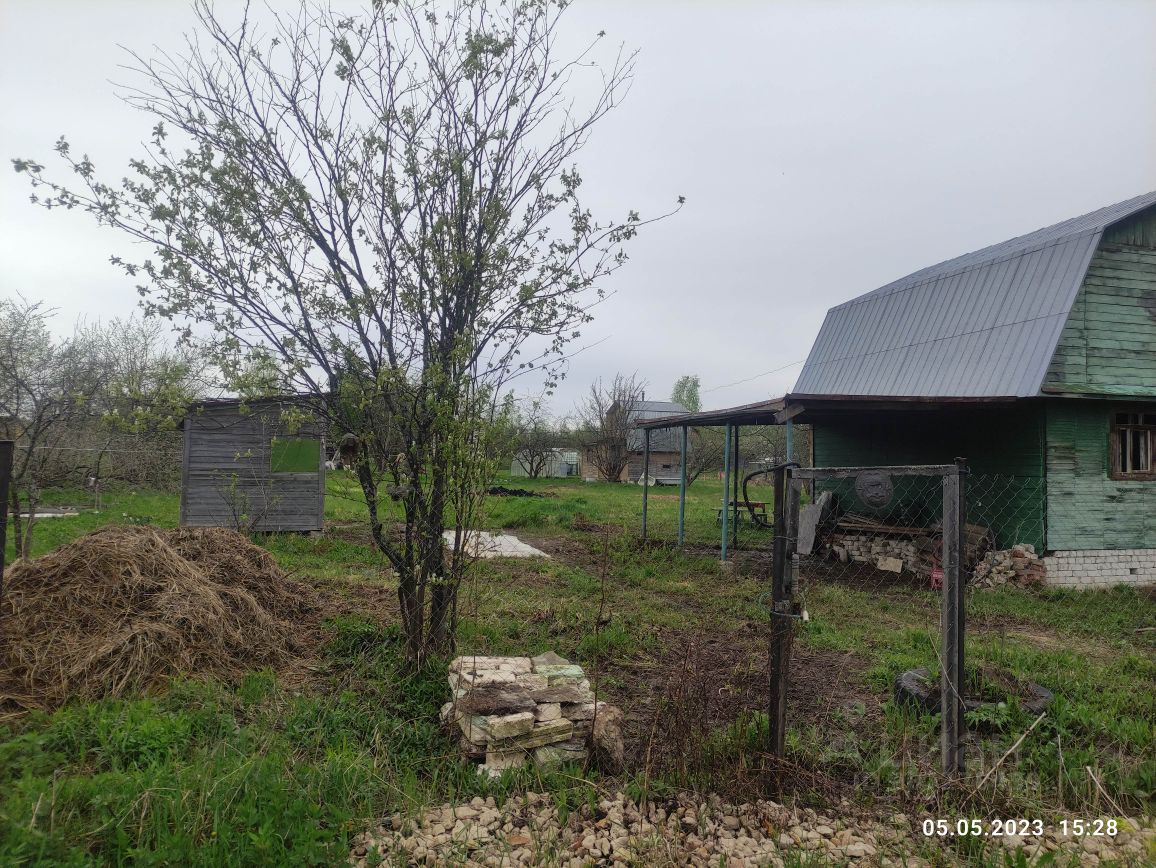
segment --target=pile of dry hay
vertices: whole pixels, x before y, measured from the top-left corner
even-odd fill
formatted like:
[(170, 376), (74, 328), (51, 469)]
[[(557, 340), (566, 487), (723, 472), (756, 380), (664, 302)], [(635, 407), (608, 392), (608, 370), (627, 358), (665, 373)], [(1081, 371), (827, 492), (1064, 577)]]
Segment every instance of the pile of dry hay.
[(225, 679), (262, 667), (286, 664), (299, 650), (293, 637), (301, 633), (298, 624), (318, 607), (313, 591), (286, 578), (269, 553), (234, 531), (222, 529), (161, 530), (156, 528), (111, 526), (98, 530), (35, 560), (15, 564), (7, 574), (0, 612), (0, 709), (50, 708), (74, 698), (92, 699), (154, 690), (179, 673), (214, 675)]

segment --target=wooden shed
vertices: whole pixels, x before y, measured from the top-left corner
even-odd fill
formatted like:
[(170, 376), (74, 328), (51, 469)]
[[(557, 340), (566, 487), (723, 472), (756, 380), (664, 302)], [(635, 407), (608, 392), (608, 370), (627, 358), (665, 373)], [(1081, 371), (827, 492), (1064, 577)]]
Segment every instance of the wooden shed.
[(293, 396), (245, 400), (233, 399), (205, 401), (191, 407), (182, 424), (184, 434), (180, 518), (181, 527), (229, 527), (249, 531), (321, 531), (323, 524), (325, 477), (324, 427), (302, 399)]

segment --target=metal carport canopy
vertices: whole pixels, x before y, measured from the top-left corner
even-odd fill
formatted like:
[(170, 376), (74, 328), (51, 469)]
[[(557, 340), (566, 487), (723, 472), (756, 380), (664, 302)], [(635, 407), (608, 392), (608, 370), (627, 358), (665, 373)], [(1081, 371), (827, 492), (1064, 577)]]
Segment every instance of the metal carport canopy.
[(636, 427), (653, 430), (674, 427), (715, 427), (725, 425), (777, 425), (791, 421), (806, 423), (808, 413), (831, 409), (847, 409), (849, 405), (862, 406), (869, 405), (874, 409), (914, 409), (946, 404), (986, 404), (1012, 402), (1019, 400), (1014, 396), (983, 397), (931, 396), (871, 396), (816, 394), (787, 394), (780, 398), (733, 407), (637, 422)]
[[(650, 431), (681, 427), (680, 479), (678, 533), (678, 544), (683, 545), (685, 538), (685, 513), (687, 429), (693, 427), (726, 427), (724, 459), (720, 549), (721, 559), (725, 562), (727, 555), (728, 531), (737, 533), (737, 520), (739, 505), (737, 487), (737, 469), (733, 481), (735, 490), (732, 497), (732, 432), (735, 463), (737, 468), (738, 429), (744, 425), (787, 425), (788, 434), (787, 453), (788, 462), (793, 459), (791, 431), (794, 422), (807, 423), (810, 414), (830, 410), (844, 410), (859, 407), (881, 410), (894, 409), (929, 409), (946, 404), (987, 404), (1015, 402), (1015, 396), (990, 397), (984, 396), (875, 396), (788, 394), (780, 398), (712, 411), (705, 411), (636, 422), (635, 427), (644, 431), (644, 453), (642, 523), (642, 539), (647, 538), (648, 496), (649, 486), (644, 483), (649, 477)], [(733, 506), (736, 526), (728, 528)]]

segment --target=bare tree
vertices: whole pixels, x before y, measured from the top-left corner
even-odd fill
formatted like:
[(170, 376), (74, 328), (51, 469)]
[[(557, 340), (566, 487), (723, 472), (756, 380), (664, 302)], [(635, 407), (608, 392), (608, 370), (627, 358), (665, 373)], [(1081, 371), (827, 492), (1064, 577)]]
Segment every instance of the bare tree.
[(690, 485), (705, 472), (710, 472), (722, 469), (724, 456), (725, 434), (723, 428), (711, 427), (692, 427), (689, 431), (688, 441), (687, 470), (687, 481)]
[[(540, 369), (551, 383), (567, 342), (578, 336), (605, 276), (625, 262), (624, 245), (645, 223), (634, 210), (618, 221), (599, 221), (582, 205), (576, 157), (596, 124), (626, 95), (635, 63), (632, 53), (597, 62), (597, 41), (567, 58), (559, 55), (559, 28), (568, 4), (534, 0), (510, 4), (489, 0), (459, 0), (442, 8), (421, 0), (369, 4), (352, 16), (304, 2), (295, 13), (268, 11), (263, 26), (247, 13), (238, 23), (220, 20), (209, 0), (195, 0), (199, 31), (179, 56), (135, 57), (140, 82), (126, 97), (156, 120), (150, 147), (127, 180), (115, 185), (98, 181), (94, 166), (61, 139), (56, 151), (76, 176), (76, 190), (49, 178), (35, 160), (15, 160), (47, 207), (80, 208), (146, 246), (150, 258), (120, 264), (139, 281), (147, 312), (188, 322), (187, 339), (201, 341), (227, 376), (236, 375), (253, 354), (263, 354), (336, 430), (358, 437), (357, 477), (367, 506), (372, 538), (398, 575), (401, 616), (411, 663), (451, 650), (457, 617), (457, 591), (466, 565), (463, 544), (495, 466), (491, 425), (501, 408), (497, 397), (511, 376)], [(594, 82), (585, 105), (571, 89), (582, 76)], [(455, 532), (449, 556), (442, 541), (448, 515)]]
[(514, 440), (514, 459), (530, 478), (539, 478), (545, 471), (560, 445), (560, 437), (557, 429), (552, 423), (548, 411), (541, 401), (534, 400), (526, 407), (517, 411), (512, 420), (512, 432)]
[(597, 470), (602, 479), (608, 481), (619, 481), (629, 462), (630, 442), (637, 434), (630, 414), (643, 396), (646, 383), (638, 380), (636, 373), (628, 376), (617, 373), (608, 387), (599, 379), (591, 385), (588, 396), (577, 409), (579, 439), (585, 451), (586, 458)]

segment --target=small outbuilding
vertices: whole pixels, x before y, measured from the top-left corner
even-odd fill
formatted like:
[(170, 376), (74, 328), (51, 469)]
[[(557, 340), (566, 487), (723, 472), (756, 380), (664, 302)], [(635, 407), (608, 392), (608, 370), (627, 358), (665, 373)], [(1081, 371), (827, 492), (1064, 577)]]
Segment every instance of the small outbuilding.
[[(579, 476), (579, 454), (577, 450), (556, 448), (548, 451), (542, 460), (541, 469), (538, 475), (542, 478), (567, 478)], [(512, 477), (523, 478), (530, 478), (530, 461), (516, 456), (512, 460), (509, 473)]]
[(182, 424), (184, 440), (180, 510), (180, 525), (191, 527), (229, 527), (247, 531), (321, 531), (323, 524), (325, 480), (324, 426), (302, 398), (291, 396), (244, 400), (231, 399), (203, 401), (191, 407)]
[[(676, 402), (647, 400), (643, 398), (631, 402), (625, 406), (616, 401), (608, 410), (608, 415), (621, 417), (624, 412), (626, 420), (609, 426), (613, 431), (622, 431), (623, 444), (618, 449), (625, 449), (625, 463), (618, 481), (635, 483), (643, 476), (646, 459), (644, 432), (636, 427), (652, 421), (681, 416), (689, 412), (684, 406)], [(678, 484), (682, 464), (678, 431), (659, 429), (652, 433), (650, 442), (649, 475), (660, 484)], [(587, 447), (581, 461), (589, 482), (599, 478), (595, 473), (598, 463), (591, 455), (592, 447)]]

